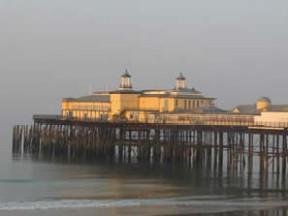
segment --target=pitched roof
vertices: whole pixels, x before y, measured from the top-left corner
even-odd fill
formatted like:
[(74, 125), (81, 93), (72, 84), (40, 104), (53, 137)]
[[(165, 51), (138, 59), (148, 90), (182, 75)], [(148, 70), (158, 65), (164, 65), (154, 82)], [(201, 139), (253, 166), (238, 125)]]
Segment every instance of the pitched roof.
[(221, 109), (215, 106), (210, 106), (212, 107), (200, 107), (196, 109), (196, 112), (203, 113), (227, 113), (227, 111)]
[(258, 113), (257, 108), (256, 110), (256, 105), (240, 105), (236, 107), (233, 110), (234, 113), (236, 109), (239, 113), (248, 114), (254, 114)]
[[(256, 114), (260, 112), (260, 111), (257, 110), (256, 105), (240, 105), (236, 107), (231, 111), (235, 112), (236, 110), (240, 113), (245, 114)], [(288, 112), (288, 105), (271, 105), (264, 111), (273, 112)]]
[(200, 99), (207, 100), (215, 100), (215, 98), (207, 97), (206, 97), (202, 95), (194, 95), (190, 94), (192, 95), (186, 94), (188, 95), (174, 94), (170, 94), (166, 93), (164, 94), (143, 94), (139, 96), (144, 97), (151, 97), (168, 98), (185, 99), (189, 100), (190, 99), (197, 99), (202, 100)]
[(267, 110), (267, 111), (274, 112), (288, 112), (288, 105), (271, 105)]
[(117, 89), (119, 90), (110, 91), (109, 94), (141, 94), (141, 91), (139, 91), (131, 89)]
[(199, 91), (194, 88), (190, 89), (191, 88), (182, 88), (180, 89), (172, 89), (175, 91), (185, 93), (197, 94), (201, 94), (203, 93)]
[(100, 102), (109, 103), (110, 101), (110, 96), (108, 95), (87, 95), (89, 96), (85, 96), (77, 98), (64, 98), (63, 101), (70, 102)]

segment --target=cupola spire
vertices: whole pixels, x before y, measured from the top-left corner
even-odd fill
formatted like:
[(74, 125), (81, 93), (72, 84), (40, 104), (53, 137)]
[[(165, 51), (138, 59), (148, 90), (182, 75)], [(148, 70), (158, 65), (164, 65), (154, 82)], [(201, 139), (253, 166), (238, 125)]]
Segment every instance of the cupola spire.
[(183, 74), (184, 73), (180, 73), (176, 80), (176, 90), (186, 89), (184, 88), (188, 87), (186, 85), (186, 79)]
[(128, 71), (127, 69), (126, 69), (124, 74), (121, 77), (120, 90), (128, 90), (132, 89), (132, 85), (131, 76)]

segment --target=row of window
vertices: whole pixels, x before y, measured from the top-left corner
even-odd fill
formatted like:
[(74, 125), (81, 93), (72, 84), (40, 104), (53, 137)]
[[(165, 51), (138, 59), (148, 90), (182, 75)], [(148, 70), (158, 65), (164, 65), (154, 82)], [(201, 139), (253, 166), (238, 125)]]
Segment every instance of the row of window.
[(85, 105), (71, 105), (71, 109), (74, 110), (93, 110), (102, 111), (106, 111), (110, 110), (110, 106), (100, 105), (93, 106)]
[(83, 118), (99, 118), (99, 117), (108, 115), (108, 113), (103, 111), (102, 112), (100, 111), (87, 111), (71, 110), (64, 110), (62, 111), (64, 116), (68, 117)]
[[(184, 109), (188, 110), (190, 109), (197, 108), (205, 104), (205, 101), (201, 100), (184, 100)], [(179, 100), (176, 100), (176, 108), (179, 107)]]

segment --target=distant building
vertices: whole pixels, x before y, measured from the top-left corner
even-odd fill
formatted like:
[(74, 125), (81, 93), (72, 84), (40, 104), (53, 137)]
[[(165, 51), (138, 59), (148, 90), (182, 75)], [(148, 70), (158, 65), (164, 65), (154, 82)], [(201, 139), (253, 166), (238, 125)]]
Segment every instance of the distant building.
[(240, 105), (236, 107), (232, 110), (233, 113), (244, 114), (250, 114), (254, 115), (254, 125), (260, 126), (279, 127), (288, 127), (288, 105), (273, 105), (271, 100), (267, 97), (263, 97), (259, 99), (258, 99), (254, 105)]
[(255, 116), (254, 121), (255, 121), (255, 125), (261, 126), (272, 127), (279, 127), (284, 128), (282, 127), (288, 128), (288, 113), (287, 111), (281, 112), (277, 111), (279, 112), (268, 111), (270, 112), (262, 112), (261, 115), (257, 116)]
[(250, 114), (259, 114), (263, 112), (288, 112), (288, 105), (276, 105), (272, 104), (272, 101), (267, 97), (261, 97), (261, 98), (257, 100), (255, 104), (247, 105), (240, 105), (236, 107), (232, 110), (233, 113)]
[(247, 105), (240, 105), (236, 107), (231, 111), (234, 113), (251, 114), (258, 114), (262, 112), (272, 108), (273, 107), (272, 104), (271, 100), (267, 97), (263, 97), (259, 99), (258, 99), (256, 103), (255, 104)]

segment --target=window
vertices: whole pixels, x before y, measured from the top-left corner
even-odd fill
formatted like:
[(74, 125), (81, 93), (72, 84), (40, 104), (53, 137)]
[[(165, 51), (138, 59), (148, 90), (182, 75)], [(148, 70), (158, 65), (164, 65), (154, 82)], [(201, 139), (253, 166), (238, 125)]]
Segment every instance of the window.
[(88, 113), (84, 113), (84, 117), (83, 115), (84, 119), (88, 119)]
[(164, 111), (168, 111), (169, 105), (168, 100), (164, 100), (164, 105), (163, 109)]
[(130, 113), (130, 119), (133, 119), (134, 117), (133, 113)]
[(189, 108), (189, 101), (187, 100), (185, 100), (185, 109), (188, 110)]

